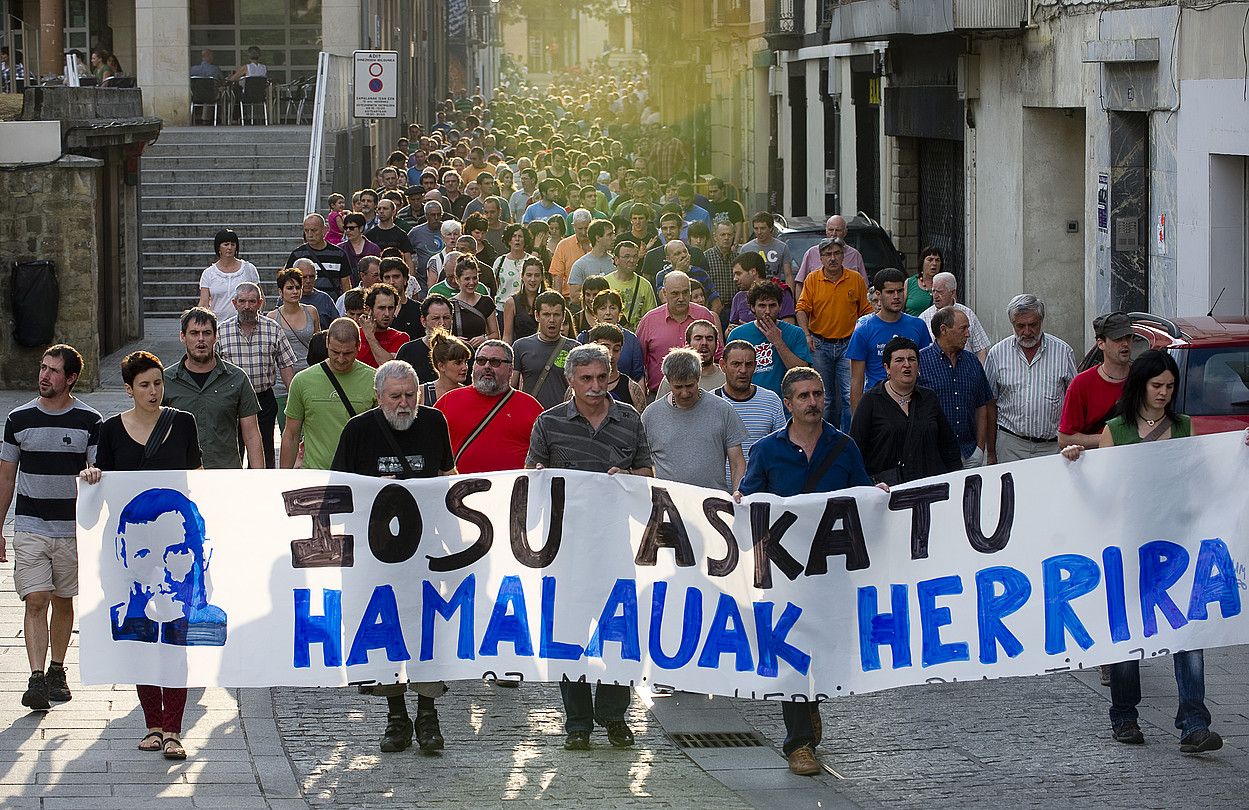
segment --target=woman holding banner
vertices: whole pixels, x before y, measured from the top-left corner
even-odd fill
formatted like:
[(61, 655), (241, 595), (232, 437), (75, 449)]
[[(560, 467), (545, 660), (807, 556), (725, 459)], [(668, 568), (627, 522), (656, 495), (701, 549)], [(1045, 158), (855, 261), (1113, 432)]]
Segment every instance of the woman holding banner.
[[(1100, 448), (1192, 436), (1191, 418), (1174, 410), (1173, 397), (1179, 374), (1178, 366), (1169, 353), (1151, 349), (1141, 354), (1130, 367), (1118, 405), (1120, 415), (1108, 420), (1100, 436)], [(1204, 656), (1202, 650), (1183, 650), (1172, 654), (1179, 699), (1175, 727), (1181, 731), (1180, 747), (1181, 753), (1200, 753), (1218, 750), (1224, 744), (1219, 734), (1209, 729), (1211, 716), (1205, 704)], [(1144, 744), (1144, 736), (1139, 726), (1137, 706), (1141, 699), (1139, 662), (1135, 659), (1110, 665), (1111, 718), (1113, 738), (1123, 744)], [(1078, 461), (1085, 449), (1082, 445), (1068, 445), (1061, 454), (1070, 461)]]
[[(126, 394), (134, 400), (133, 408), (107, 419), (101, 426), (96, 466), (88, 466), (80, 475), (87, 484), (99, 483), (102, 471), (179, 470), (203, 469), (195, 417), (190, 413), (162, 406), (164, 377), (162, 363), (154, 354), (138, 350), (122, 359), (121, 368)], [(137, 746), (142, 751), (162, 751), (165, 759), (178, 760), (186, 759), (187, 753), (180, 740), (187, 689), (146, 685), (136, 685), (148, 732)]]

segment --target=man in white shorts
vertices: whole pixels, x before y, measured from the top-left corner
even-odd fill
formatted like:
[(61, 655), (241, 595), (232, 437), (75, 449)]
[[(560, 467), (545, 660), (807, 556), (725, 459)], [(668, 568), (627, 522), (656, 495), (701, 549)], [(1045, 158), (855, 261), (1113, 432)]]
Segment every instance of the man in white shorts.
[[(73, 625), (73, 598), (78, 592), (75, 507), (77, 473), (95, 461), (101, 414), (76, 399), (71, 392), (82, 371), (83, 358), (73, 347), (61, 343), (46, 350), (41, 360), (38, 380), (39, 396), (9, 413), (0, 447), (0, 515), (6, 514), (17, 493), (13, 542), (15, 589), (25, 605), (24, 638), (32, 674), (21, 704), (33, 710), (47, 710), (53, 701), (71, 700), (64, 663)], [(0, 531), (0, 562), (7, 561), (6, 537)], [(44, 673), (51, 641), (51, 661)]]

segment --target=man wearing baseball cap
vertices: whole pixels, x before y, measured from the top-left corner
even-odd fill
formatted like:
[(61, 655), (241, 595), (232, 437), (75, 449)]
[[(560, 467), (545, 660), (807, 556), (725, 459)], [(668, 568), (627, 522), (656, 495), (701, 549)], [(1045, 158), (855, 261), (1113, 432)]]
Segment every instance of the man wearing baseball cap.
[(1066, 391), (1058, 429), (1058, 440), (1060, 448), (1078, 444), (1086, 448), (1099, 447), (1099, 436), (1120, 397), (1130, 367), (1133, 333), (1129, 317), (1124, 312), (1113, 312), (1096, 318), (1093, 323), (1096, 344), (1103, 357), (1102, 362), (1076, 375)]

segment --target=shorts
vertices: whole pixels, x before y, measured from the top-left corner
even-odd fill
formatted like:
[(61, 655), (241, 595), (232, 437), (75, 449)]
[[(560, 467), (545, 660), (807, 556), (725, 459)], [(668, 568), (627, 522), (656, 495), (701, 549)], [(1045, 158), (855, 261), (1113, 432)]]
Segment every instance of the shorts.
[(58, 597), (71, 598), (78, 594), (78, 563), (75, 537), (50, 537), (17, 530), (13, 535), (14, 569), (14, 582), (17, 593), (23, 601), (30, 593), (51, 592)]

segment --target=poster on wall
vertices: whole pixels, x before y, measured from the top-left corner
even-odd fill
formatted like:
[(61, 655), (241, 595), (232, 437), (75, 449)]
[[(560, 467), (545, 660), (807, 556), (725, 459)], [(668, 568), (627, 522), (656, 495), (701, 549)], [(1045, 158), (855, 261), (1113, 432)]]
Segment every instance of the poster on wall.
[(1110, 194), (1109, 185), (1109, 174), (1104, 172), (1098, 174), (1097, 208), (1097, 217), (1098, 229), (1100, 233), (1104, 234), (1108, 233), (1109, 210), (1109, 198)]

